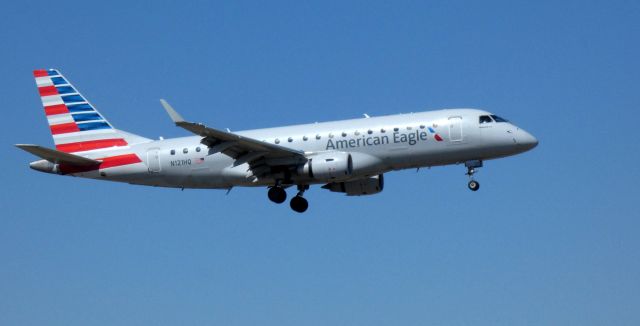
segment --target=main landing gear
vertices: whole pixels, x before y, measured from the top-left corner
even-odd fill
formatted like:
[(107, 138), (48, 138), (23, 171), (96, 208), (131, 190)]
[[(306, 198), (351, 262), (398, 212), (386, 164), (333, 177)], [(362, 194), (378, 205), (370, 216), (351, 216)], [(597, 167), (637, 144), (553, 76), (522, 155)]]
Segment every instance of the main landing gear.
[(480, 187), (480, 186), (479, 182), (478, 182), (473, 179), (473, 175), (477, 172), (476, 169), (482, 167), (483, 165), (482, 161), (480, 160), (472, 160), (474, 161), (469, 161), (465, 162), (465, 166), (467, 167), (467, 171), (466, 175), (468, 175), (470, 179), (468, 183), (468, 188), (473, 191), (477, 191)]
[(296, 212), (301, 213), (305, 212), (308, 208), (308, 201), (303, 197), (304, 191), (308, 189), (310, 187), (307, 185), (298, 185), (298, 193), (295, 197), (291, 199), (290, 203), (290, 207)]
[[(301, 213), (305, 212), (308, 208), (308, 202), (303, 196), (304, 192), (309, 189), (309, 185), (298, 185), (298, 192), (296, 196), (291, 199), (290, 204), (291, 209), (296, 212)], [(286, 201), (287, 195), (285, 190), (280, 184), (276, 184), (276, 185), (269, 188), (268, 193), (268, 197), (271, 201), (275, 203), (280, 204)]]
[(287, 195), (286, 192), (282, 186), (278, 185), (272, 187), (270, 187), (268, 193), (268, 198), (273, 202), (279, 204), (283, 203), (286, 199)]

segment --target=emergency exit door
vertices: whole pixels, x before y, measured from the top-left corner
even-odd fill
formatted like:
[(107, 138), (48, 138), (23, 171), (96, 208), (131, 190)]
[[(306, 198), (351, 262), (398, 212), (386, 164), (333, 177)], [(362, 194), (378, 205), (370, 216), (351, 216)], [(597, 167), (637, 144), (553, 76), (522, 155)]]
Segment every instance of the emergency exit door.
[(449, 117), (449, 138), (451, 142), (460, 142), (463, 140), (462, 119), (462, 118), (458, 116), (453, 116), (455, 117)]
[(160, 172), (161, 168), (160, 161), (159, 153), (159, 149), (151, 149), (147, 151), (147, 159), (148, 171), (151, 173), (156, 173)]

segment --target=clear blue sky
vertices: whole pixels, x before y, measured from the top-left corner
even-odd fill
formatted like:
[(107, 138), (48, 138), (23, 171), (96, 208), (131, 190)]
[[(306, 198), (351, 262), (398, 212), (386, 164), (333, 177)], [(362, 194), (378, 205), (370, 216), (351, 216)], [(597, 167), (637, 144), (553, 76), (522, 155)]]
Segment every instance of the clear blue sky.
[[(242, 2), (104, 2), (88, 5), (83, 2), (8, 1), (0, 5), (1, 108), (4, 113), (0, 199), (0, 325), (602, 325), (640, 325), (640, 216), (638, 212), (640, 88), (640, 3), (636, 1), (480, 1)], [(187, 135), (172, 125), (157, 100), (165, 97), (187, 118), (234, 130), (449, 107), (479, 107), (498, 113), (535, 134), (541, 143), (533, 152), (487, 163), (477, 176), (483, 187), (477, 194), (467, 190), (464, 167), (454, 166), (388, 174), (383, 194), (353, 199), (315, 187), (308, 194), (312, 208), (302, 216), (268, 202), (265, 189), (235, 189), (227, 196), (223, 191), (158, 189), (40, 174), (27, 168), (33, 157), (13, 147), (14, 143), (52, 144), (30, 71), (50, 67), (61, 69), (116, 127), (153, 138)]]

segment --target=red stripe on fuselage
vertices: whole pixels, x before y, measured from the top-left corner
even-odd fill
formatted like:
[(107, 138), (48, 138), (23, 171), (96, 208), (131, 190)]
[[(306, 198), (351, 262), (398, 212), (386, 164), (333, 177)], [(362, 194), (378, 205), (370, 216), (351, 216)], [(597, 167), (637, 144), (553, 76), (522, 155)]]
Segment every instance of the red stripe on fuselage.
[(50, 126), (51, 132), (53, 135), (80, 131), (78, 127), (75, 122), (70, 122), (72, 123), (68, 123), (53, 125)]
[(62, 174), (66, 174), (86, 172), (96, 170), (128, 165), (142, 162), (140, 158), (135, 154), (126, 154), (115, 156), (95, 159), (103, 162), (98, 165), (94, 166), (86, 166), (82, 167), (78, 166), (64, 164), (60, 164), (59, 168)]
[(48, 76), (48, 74), (47, 70), (43, 70), (41, 69), (39, 70), (35, 70), (33, 71), (34, 77), (41, 77)]
[(44, 87), (39, 87), (38, 89), (40, 96), (44, 96), (57, 95), (58, 93), (58, 92), (55, 86), (42, 86)]
[(59, 114), (69, 113), (69, 111), (65, 104), (56, 104), (58, 105), (53, 105), (44, 107), (45, 111), (45, 113), (47, 116)]
[(102, 169), (132, 164), (143, 162), (139, 158), (136, 154), (125, 154), (121, 155), (99, 159), (96, 160), (102, 160), (102, 162), (98, 168)]
[(57, 150), (69, 153), (104, 148), (118, 146), (127, 146), (128, 144), (124, 139), (120, 138), (121, 139), (103, 139), (71, 143), (55, 145)]

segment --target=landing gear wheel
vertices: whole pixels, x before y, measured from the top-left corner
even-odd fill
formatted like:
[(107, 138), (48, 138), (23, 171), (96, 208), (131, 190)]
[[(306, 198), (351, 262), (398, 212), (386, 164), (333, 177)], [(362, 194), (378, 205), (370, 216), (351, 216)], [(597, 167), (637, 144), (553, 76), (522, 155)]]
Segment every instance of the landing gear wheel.
[(473, 180), (473, 175), (477, 172), (476, 169), (482, 167), (484, 163), (480, 160), (471, 160), (465, 162), (465, 165), (467, 169), (467, 171), (466, 175), (469, 176), (470, 180), (468, 184), (468, 188), (473, 191), (477, 191), (478, 190), (480, 186), (479, 182)]
[(278, 186), (274, 186), (269, 189), (268, 194), (268, 198), (273, 202), (279, 204), (283, 203), (286, 199), (287, 195), (285, 190), (282, 187)]
[(303, 197), (299, 195), (298, 195), (291, 199), (290, 203), (290, 207), (296, 212), (301, 213), (305, 212), (308, 208), (308, 201)]

